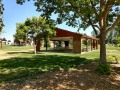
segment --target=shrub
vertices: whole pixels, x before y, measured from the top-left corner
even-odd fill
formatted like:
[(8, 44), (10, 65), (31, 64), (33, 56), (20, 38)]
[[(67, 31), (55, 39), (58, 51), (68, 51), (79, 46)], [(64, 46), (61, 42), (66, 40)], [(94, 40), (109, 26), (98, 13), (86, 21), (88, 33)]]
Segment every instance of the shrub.
[(106, 75), (110, 75), (112, 70), (111, 69), (110, 65), (107, 63), (102, 63), (100, 62), (97, 66), (96, 71), (99, 73)]

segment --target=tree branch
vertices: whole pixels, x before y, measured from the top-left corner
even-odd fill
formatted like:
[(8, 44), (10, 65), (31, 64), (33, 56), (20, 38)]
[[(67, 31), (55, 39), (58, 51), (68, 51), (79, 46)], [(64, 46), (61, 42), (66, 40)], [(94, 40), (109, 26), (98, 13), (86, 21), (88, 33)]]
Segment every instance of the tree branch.
[(94, 27), (98, 28), (100, 31), (100, 27), (98, 25), (94, 25)]
[[(79, 14), (78, 10), (74, 7), (76, 6), (72, 4), (74, 3), (71, 2), (71, 0), (68, 0), (68, 1), (73, 9), (74, 9), (77, 14)], [(91, 24), (86, 20), (88, 19), (86, 19), (81, 16), (80, 17), (82, 20), (83, 21), (89, 24)]]
[(106, 6), (104, 10), (104, 11), (103, 15), (104, 13), (103, 17), (104, 15), (103, 20), (104, 27), (102, 28), (106, 28), (107, 24), (106, 26), (106, 21), (109, 10), (111, 6), (111, 2), (112, 1), (108, 0)]
[(120, 20), (120, 15), (118, 15), (117, 19), (115, 21), (111, 26), (112, 27), (110, 27), (105, 31), (108, 32), (109, 32), (111, 29), (112, 31), (115, 26)]
[(99, 20), (99, 24), (101, 29), (103, 26), (102, 20), (103, 20), (102, 16), (104, 16), (102, 14), (103, 12), (104, 0), (100, 0), (100, 8), (99, 15), (100, 13)]
[(95, 26), (92, 22), (90, 18), (90, 16), (87, 17), (89, 17), (89, 21), (97, 37), (98, 33), (96, 29)]
[(98, 20), (99, 18), (99, 16), (95, 7), (95, 6), (91, 0), (90, 2), (92, 7), (97, 18)]

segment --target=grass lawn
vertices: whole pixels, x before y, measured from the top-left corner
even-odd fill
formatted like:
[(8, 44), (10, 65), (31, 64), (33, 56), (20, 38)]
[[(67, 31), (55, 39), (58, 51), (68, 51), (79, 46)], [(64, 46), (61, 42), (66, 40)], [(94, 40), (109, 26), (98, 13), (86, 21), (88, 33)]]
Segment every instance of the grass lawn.
[[(94, 71), (94, 64), (91, 62), (96, 61), (99, 59), (99, 50), (82, 54), (65, 53), (51, 52), (40, 52), (35, 55), (34, 56), (33, 47), (29, 46), (3, 46), (3, 48), (0, 48), (0, 83), (8, 83), (10, 82), (17, 83), (17, 85), (21, 85), (21, 83), (27, 82), (25, 81), (28, 80), (32, 80), (30, 78), (36, 79), (38, 75), (44, 75), (38, 78), (41, 80), (41, 77), (45, 78), (44, 79), (49, 77), (52, 78), (54, 77), (51, 77), (52, 74), (55, 78), (55, 74), (53, 75), (53, 72), (57, 72), (58, 74), (58, 70), (61, 74), (63, 73), (68, 72), (72, 72), (72, 73), (71, 75), (76, 73), (73, 73), (74, 72), (78, 73), (79, 70), (79, 74), (80, 75), (82, 76), (78, 76), (85, 79), (86, 79), (84, 75), (90, 75), (86, 77), (96, 79), (94, 78), (98, 78), (100, 79), (102, 77), (106, 78), (104, 76), (98, 77), (100, 75), (95, 74)], [(116, 58), (119, 62), (120, 60), (120, 47), (117, 48), (112, 46), (107, 46), (107, 57), (108, 61), (112, 62), (116, 62)], [(116, 70), (116, 71), (118, 75), (120, 75), (120, 71), (118, 71), (120, 68), (114, 70)], [(73, 77), (77, 78), (79, 77), (75, 77), (77, 75), (73, 75)], [(65, 75), (69, 75), (68, 77), (70, 77), (70, 75), (68, 73)], [(114, 86), (116, 87), (120, 87), (119, 85)], [(5, 88), (2, 84), (0, 86)], [(64, 77), (65, 79), (64, 74), (61, 76)], [(88, 82), (82, 81), (85, 83), (87, 83)], [(110, 84), (110, 82), (108, 82), (106, 83)], [(82, 70), (82, 73), (80, 73), (81, 72), (80, 70)], [(107, 79), (103, 79), (103, 81), (105, 80)], [(24, 85), (22, 83), (23, 87)], [(16, 87), (12, 88), (15, 89), (15, 88)], [(0, 88), (1, 89), (3, 89), (4, 88)], [(24, 89), (22, 90), (27, 90), (25, 89)], [(45, 74), (47, 73), (48, 75)], [(59, 74), (58, 76), (60, 75), (60, 73)], [(108, 88), (107, 86), (106, 88)], [(97, 90), (99, 90), (98, 88)], [(93, 76), (95, 77), (92, 77)], [(53, 81), (54, 83), (54, 80)], [(118, 85), (118, 82), (117, 83)], [(17, 90), (17, 87), (16, 88)]]

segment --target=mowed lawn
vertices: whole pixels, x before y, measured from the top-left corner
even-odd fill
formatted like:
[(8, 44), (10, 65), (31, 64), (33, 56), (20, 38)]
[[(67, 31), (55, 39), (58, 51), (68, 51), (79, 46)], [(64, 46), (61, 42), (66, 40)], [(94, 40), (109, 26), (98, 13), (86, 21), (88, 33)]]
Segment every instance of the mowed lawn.
[[(90, 78), (97, 82), (97, 78), (99, 79), (103, 78), (107, 78), (107, 76), (103, 76), (99, 77), (100, 76), (96, 73), (95, 72), (95, 64), (99, 59), (99, 50), (88, 52), (81, 54), (55, 52), (50, 52), (44, 51), (44, 48), (42, 48), (42, 51), (38, 53), (35, 56), (34, 51), (32, 46), (3, 46), (3, 48), (0, 48), (0, 86), (1, 88), (0, 89), (5, 89), (10, 90), (6, 88), (10, 88), (15, 89), (26, 90), (32, 88), (32, 89), (37, 88), (35, 89), (42, 90), (46, 88), (46, 86), (42, 85), (42, 83), (40, 87), (37, 87), (33, 85), (35, 87), (29, 87), (31, 86), (25, 87), (27, 85), (26, 83), (27, 81), (30, 85), (31, 84), (30, 81), (33, 81), (36, 83), (39, 83), (34, 81), (34, 80), (37, 80), (38, 76), (41, 81), (42, 80), (41, 77), (47, 80), (51, 78), (55, 77), (55, 73), (58, 74), (59, 77), (56, 76), (56, 78), (64, 77), (66, 80), (69, 76), (69, 79), (71, 79), (80, 77), (79, 78), (84, 79), (82, 82), (85, 82), (81, 84), (81, 85), (76, 85), (76, 88), (80, 88), (78, 86), (82, 87), (82, 84), (86, 83), (85, 87), (82, 88), (84, 89), (90, 89), (92, 84), (93, 83), (90, 84), (90, 79)], [(107, 58), (108, 62), (111, 62), (116, 63), (116, 61), (120, 62), (120, 47), (108, 46), (107, 47)], [(118, 77), (119, 78), (118, 81), (114, 81), (119, 85), (112, 86), (112, 88), (117, 88), (114, 90), (119, 90), (120, 84), (120, 69), (118, 66), (117, 70), (115, 67), (114, 73), (112, 76), (116, 73), (116, 74)], [(54, 86), (58, 83), (54, 83), (59, 81), (50, 80), (53, 82), (53, 88), (65, 89), (67, 89), (66, 87), (58, 86)], [(93, 87), (98, 90), (101, 88), (98, 83), (98, 87), (97, 85)], [(76, 79), (74, 83), (73, 85), (79, 83)], [(49, 85), (48, 90), (51, 89), (50, 83), (47, 85)], [(107, 82), (105, 82), (111, 85), (113, 83)], [(105, 89), (109, 89), (108, 85), (107, 87), (106, 85)], [(73, 87), (65, 84), (62, 85)], [(104, 82), (104, 80), (106, 81), (108, 79), (103, 79)], [(48, 81), (44, 82), (44, 80), (43, 81), (44, 83), (49, 82)], [(77, 90), (75, 87), (72, 89)], [(79, 71), (79, 74), (78, 76), (76, 76), (78, 73)], [(71, 78), (71, 76), (73, 73), (73, 77)], [(89, 81), (87, 82), (85, 81), (86, 79)], [(9, 85), (8, 84), (8, 83), (13, 83)], [(67, 74), (70, 72), (71, 72), (71, 74)], [(80, 72), (82, 72), (82, 76), (81, 74)], [(66, 75), (68, 76), (64, 76), (64, 74)], [(88, 79), (84, 76), (88, 77)], [(12, 84), (16, 84), (15, 86)], [(43, 89), (37, 89), (40, 88), (42, 88)], [(40, 75), (42, 76), (39, 77), (39, 75)], [(89, 83), (89, 85), (87, 83)]]

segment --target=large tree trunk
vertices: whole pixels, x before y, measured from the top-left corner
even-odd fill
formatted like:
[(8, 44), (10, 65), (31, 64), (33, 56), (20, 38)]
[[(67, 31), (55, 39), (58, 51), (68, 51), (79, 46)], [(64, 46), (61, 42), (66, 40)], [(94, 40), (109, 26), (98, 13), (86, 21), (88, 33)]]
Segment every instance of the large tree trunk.
[(101, 63), (106, 63), (106, 43), (105, 45), (106, 34), (105, 30), (102, 30), (100, 36), (100, 59)]

